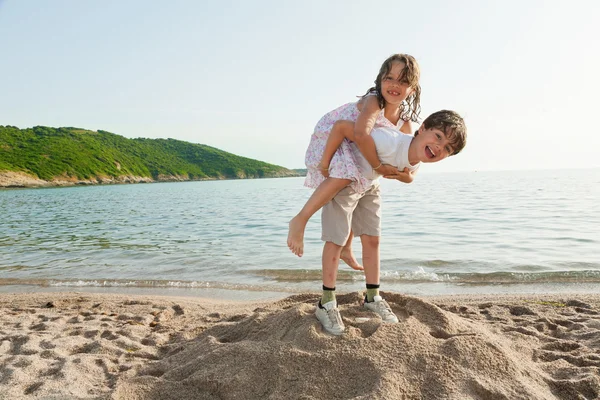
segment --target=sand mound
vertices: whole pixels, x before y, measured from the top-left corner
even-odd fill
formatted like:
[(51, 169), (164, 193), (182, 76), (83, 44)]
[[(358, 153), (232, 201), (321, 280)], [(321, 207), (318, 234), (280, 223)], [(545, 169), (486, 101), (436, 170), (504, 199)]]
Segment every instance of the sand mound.
[[(164, 358), (140, 370), (137, 377), (121, 381), (114, 393), (114, 399), (252, 399), (256, 398), (285, 399), (404, 399), (595, 399), (600, 392), (598, 343), (600, 323), (597, 312), (585, 303), (563, 307), (535, 304), (481, 304), (476, 306), (436, 304), (412, 297), (390, 294), (384, 295), (401, 320), (399, 324), (383, 325), (375, 316), (361, 308), (359, 295), (351, 294), (337, 297), (348, 332), (341, 337), (334, 337), (322, 332), (313, 314), (316, 296), (304, 295), (292, 297), (245, 314), (229, 316), (191, 341), (175, 349)], [(356, 322), (357, 317), (371, 318), (366, 322)]]

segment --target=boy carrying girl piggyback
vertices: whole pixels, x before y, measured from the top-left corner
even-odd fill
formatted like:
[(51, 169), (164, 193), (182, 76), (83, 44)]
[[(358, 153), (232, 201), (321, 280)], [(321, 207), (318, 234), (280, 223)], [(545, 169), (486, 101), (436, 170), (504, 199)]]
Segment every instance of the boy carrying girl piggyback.
[[(343, 260), (353, 268), (365, 271), (366, 285), (365, 308), (378, 314), (383, 322), (394, 323), (398, 321), (387, 302), (379, 295), (380, 268), (379, 249), (381, 226), (380, 215), (381, 199), (378, 180), (380, 176), (411, 183), (420, 164), (437, 162), (460, 152), (466, 144), (466, 127), (463, 120), (456, 112), (445, 110), (439, 111), (428, 116), (413, 137), (410, 121), (417, 122), (420, 109), (419, 67), (415, 59), (407, 54), (394, 54), (382, 64), (374, 86), (357, 103), (348, 103), (325, 115), (316, 126), (306, 156), (308, 171), (305, 185), (316, 189), (303, 208), (290, 222), (287, 245), (294, 254), (302, 257), (304, 229), (309, 218), (322, 207), (322, 239), (325, 243), (322, 258), (323, 294), (314, 312), (326, 332), (340, 336), (345, 329), (335, 298), (335, 289), (339, 259)], [(353, 235), (361, 237), (363, 269), (352, 254), (351, 243)]]

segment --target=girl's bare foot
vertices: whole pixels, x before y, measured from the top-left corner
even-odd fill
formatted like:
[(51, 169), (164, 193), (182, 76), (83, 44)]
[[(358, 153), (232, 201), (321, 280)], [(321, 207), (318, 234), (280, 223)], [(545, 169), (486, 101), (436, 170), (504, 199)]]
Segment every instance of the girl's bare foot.
[(296, 256), (302, 257), (303, 253), (303, 240), (304, 232), (306, 224), (296, 215), (289, 223), (289, 228), (287, 242), (288, 247)]
[(359, 264), (354, 255), (352, 251), (351, 247), (343, 247), (340, 258), (343, 261), (354, 270), (364, 271), (364, 267)]

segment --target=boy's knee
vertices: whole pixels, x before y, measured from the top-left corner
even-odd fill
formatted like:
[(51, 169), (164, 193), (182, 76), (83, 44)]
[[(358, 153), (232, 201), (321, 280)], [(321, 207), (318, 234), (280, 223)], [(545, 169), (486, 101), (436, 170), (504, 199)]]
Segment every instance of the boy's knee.
[(340, 242), (344, 244), (340, 244), (336, 243), (337, 241), (322, 239), (325, 240), (324, 248), (324, 251), (329, 252), (335, 252), (339, 251), (341, 254), (342, 249), (345, 244), (345, 240)]
[(339, 260), (343, 247), (333, 242), (329, 241), (327, 241), (324, 246), (323, 249), (323, 259), (331, 260), (332, 261)]
[(364, 247), (375, 248), (379, 247), (380, 241), (380, 236), (376, 236), (362, 235), (361, 238), (362, 243)]

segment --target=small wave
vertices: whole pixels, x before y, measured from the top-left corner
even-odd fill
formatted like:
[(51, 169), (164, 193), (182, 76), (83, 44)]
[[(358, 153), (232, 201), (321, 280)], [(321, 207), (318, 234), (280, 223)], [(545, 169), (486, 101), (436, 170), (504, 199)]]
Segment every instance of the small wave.
[(385, 271), (381, 273), (382, 280), (399, 281), (424, 282), (448, 282), (452, 280), (448, 274), (440, 274), (432, 272), (426, 272), (423, 267), (419, 267), (414, 271), (399, 272), (395, 271), (393, 272)]
[[(465, 264), (465, 261), (445, 260), (435, 259), (433, 260), (425, 260), (423, 261), (411, 260), (412, 264), (419, 264), (427, 267), (436, 268), (441, 268), (458, 267)], [(397, 260), (392, 260), (392, 262), (401, 262), (404, 260), (399, 259)]]
[(0, 271), (12, 272), (17, 271), (30, 269), (34, 269), (33, 268), (28, 266), (22, 265), (13, 265), (9, 266), (0, 266)]
[[(282, 269), (251, 271), (256, 275), (267, 278), (264, 282), (256, 283), (244, 283), (192, 280), (147, 280), (125, 279), (78, 279), (0, 278), (0, 286), (13, 285), (31, 285), (49, 287), (78, 288), (76, 287), (165, 288), (198, 289), (217, 289), (255, 291), (300, 292), (304, 286), (299, 283), (321, 282), (321, 270), (282, 270)], [(509, 272), (475, 273), (433, 272), (426, 271), (422, 266), (410, 271), (383, 271), (381, 275), (381, 282), (393, 284), (442, 283), (454, 285), (548, 284), (575, 283), (600, 283), (600, 270), (538, 272)], [(359, 271), (339, 271), (338, 282), (357, 282), (364, 281), (364, 274)]]
[(595, 240), (585, 238), (567, 237), (555, 237), (557, 238), (553, 238), (553, 240), (558, 241), (571, 241), (579, 243), (595, 243)]
[(585, 270), (583, 271), (568, 271), (524, 272), (504, 272), (480, 273), (450, 274), (451, 278), (455, 278), (454, 282), (478, 284), (524, 283), (600, 283), (600, 271), (596, 270)]
[[(456, 284), (473, 284), (480, 285), (484, 284), (555, 283), (600, 283), (600, 270), (562, 271), (518, 272), (465, 273), (457, 272), (434, 272), (426, 271), (422, 266), (413, 270), (393, 271), (382, 271), (380, 279), (384, 282), (406, 283), (437, 282), (442, 282)], [(264, 270), (250, 271), (254, 274), (281, 282), (316, 281), (321, 280), (321, 270), (299, 270), (268, 269)], [(338, 281), (357, 281), (364, 280), (364, 274), (359, 271), (338, 271)]]
[(528, 284), (559, 283), (600, 283), (600, 271), (596, 270), (572, 271), (532, 272), (503, 272), (481, 273), (438, 273), (427, 272), (420, 268), (413, 272), (393, 273), (382, 274), (382, 280), (387, 280), (401, 282), (413, 281), (428, 282), (446, 282), (456, 284), (474, 284), (478, 285), (493, 284), (520, 284), (524, 283)]
[[(261, 270), (248, 271), (255, 275), (272, 279), (276, 281), (285, 282), (310, 281), (320, 281), (322, 278), (322, 271), (319, 269), (265, 269)], [(341, 281), (354, 281), (363, 279), (364, 275), (361, 271), (355, 271), (339, 270), (338, 272), (337, 279)]]
[(184, 281), (162, 280), (135, 280), (113, 279), (102, 280), (102, 279), (87, 280), (81, 279), (68, 279), (64, 280), (52, 279), (0, 279), (0, 286), (7, 285), (29, 285), (47, 287), (71, 287), (75, 288), (80, 287), (101, 287), (112, 288), (116, 287), (129, 288), (164, 288), (199, 289), (219, 289), (248, 291), (301, 292), (297, 290), (287, 287), (283, 288), (272, 285), (259, 285), (231, 283), (208, 281)]

